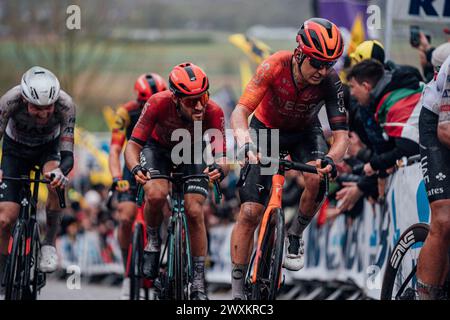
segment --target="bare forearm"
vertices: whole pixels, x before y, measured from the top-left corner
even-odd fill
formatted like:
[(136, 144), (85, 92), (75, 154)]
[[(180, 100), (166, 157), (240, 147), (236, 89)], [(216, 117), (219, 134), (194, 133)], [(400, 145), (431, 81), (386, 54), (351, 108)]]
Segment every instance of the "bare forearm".
[(236, 140), (239, 148), (248, 142), (251, 142), (251, 140), (248, 123), (248, 119), (251, 113), (248, 109), (243, 106), (238, 104), (235, 109), (231, 115), (231, 127), (233, 130), (234, 136)]
[(135, 167), (140, 164), (140, 153), (143, 147), (133, 141), (129, 141), (125, 150), (124, 157), (125, 155), (125, 162), (128, 169), (131, 170)]
[(344, 156), (348, 148), (349, 144), (349, 142), (348, 131), (344, 130), (336, 130), (338, 131), (333, 131), (333, 139), (334, 141), (328, 153), (328, 157), (329, 155), (334, 161), (335, 162), (340, 162)]
[(111, 174), (114, 178), (122, 176), (120, 158), (120, 154), (122, 147), (117, 145), (113, 144), (110, 149), (109, 157), (108, 162), (109, 160), (109, 169)]

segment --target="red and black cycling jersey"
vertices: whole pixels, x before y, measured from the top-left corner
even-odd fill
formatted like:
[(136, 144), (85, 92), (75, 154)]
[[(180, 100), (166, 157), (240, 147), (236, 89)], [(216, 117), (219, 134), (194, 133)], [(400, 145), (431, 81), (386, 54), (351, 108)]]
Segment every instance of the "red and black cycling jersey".
[(293, 53), (289, 51), (279, 51), (271, 56), (262, 63), (249, 83), (240, 99), (239, 104), (255, 112), (255, 116), (268, 128), (277, 128), (289, 131), (301, 131), (318, 123), (318, 112), (325, 103), (329, 123), (332, 130), (348, 130), (347, 116), (344, 101), (343, 86), (336, 72), (332, 69), (319, 85), (311, 85), (298, 89), (295, 83), (292, 71)]
[(142, 110), (144, 104), (136, 100), (134, 100), (126, 103), (117, 109), (114, 123), (112, 131), (111, 145), (115, 144), (121, 146), (125, 143), (125, 140), (130, 140), (132, 132), (138, 120)]
[(167, 90), (153, 95), (146, 103), (139, 119), (132, 133), (131, 140), (143, 146), (151, 139), (157, 142), (164, 147), (171, 148), (180, 142), (179, 137), (174, 137), (174, 142), (172, 139), (172, 133), (178, 129), (184, 129), (188, 130), (193, 145), (195, 138), (202, 138), (204, 134), (209, 132), (213, 155), (216, 157), (224, 155), (226, 150), (225, 129), (225, 123), (223, 110), (213, 101), (210, 99), (207, 104), (203, 121), (201, 127), (201, 133), (202, 137), (194, 137), (194, 122), (189, 122), (182, 118), (177, 108), (176, 103), (171, 92)]

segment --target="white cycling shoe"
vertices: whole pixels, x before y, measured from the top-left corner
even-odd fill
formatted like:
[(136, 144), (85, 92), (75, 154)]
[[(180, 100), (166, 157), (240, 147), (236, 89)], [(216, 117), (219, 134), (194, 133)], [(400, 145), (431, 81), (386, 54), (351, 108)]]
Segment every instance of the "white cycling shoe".
[(301, 270), (304, 266), (304, 241), (299, 237), (294, 235), (290, 235), (285, 238), (285, 255), (283, 263), (283, 267), (289, 270), (293, 271), (297, 271)]
[(122, 284), (120, 300), (129, 300), (130, 298), (130, 279), (131, 278), (128, 277), (124, 278)]
[(58, 263), (58, 258), (57, 254), (56, 249), (54, 246), (48, 245), (43, 245), (41, 249), (40, 263), (39, 266), (40, 271), (44, 272), (45, 273), (49, 273), (53, 272), (57, 269)]

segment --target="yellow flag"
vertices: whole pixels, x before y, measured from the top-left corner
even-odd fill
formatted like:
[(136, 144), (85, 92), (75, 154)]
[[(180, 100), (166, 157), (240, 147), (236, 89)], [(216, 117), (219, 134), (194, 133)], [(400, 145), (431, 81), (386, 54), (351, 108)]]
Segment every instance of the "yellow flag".
[(351, 38), (348, 50), (348, 54), (352, 53), (360, 43), (362, 43), (365, 39), (365, 33), (363, 21), (363, 17), (361, 13), (358, 13), (358, 14), (353, 24), (351, 32)]
[(75, 139), (80, 147), (85, 148), (96, 160), (99, 166), (99, 170), (91, 170), (90, 177), (91, 183), (96, 184), (100, 183), (105, 185), (109, 185), (112, 183), (112, 179), (111, 175), (109, 171), (108, 154), (104, 151), (97, 149), (96, 143), (96, 136), (81, 128), (77, 127), (75, 129)]
[(234, 34), (229, 37), (229, 41), (234, 45), (243, 51), (254, 63), (259, 64), (265, 59), (270, 56), (272, 52), (269, 46), (263, 42), (259, 40), (253, 39), (242, 34)]
[(247, 60), (242, 60), (240, 63), (240, 71), (241, 77), (242, 93), (250, 80), (252, 76), (252, 72), (250, 64)]
[(112, 129), (114, 124), (115, 118), (115, 113), (112, 107), (108, 106), (106, 106), (102, 108), (102, 110), (103, 116), (108, 127), (111, 132)]

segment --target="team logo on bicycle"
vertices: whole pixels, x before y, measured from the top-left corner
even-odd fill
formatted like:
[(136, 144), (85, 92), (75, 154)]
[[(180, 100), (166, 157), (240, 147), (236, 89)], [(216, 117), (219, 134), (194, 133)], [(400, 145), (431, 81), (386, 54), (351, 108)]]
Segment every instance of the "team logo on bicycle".
[(391, 265), (393, 268), (397, 268), (402, 259), (403, 253), (407, 251), (407, 250), (415, 241), (414, 235), (412, 230), (406, 234), (399, 242), (398, 245), (395, 250), (390, 261)]

